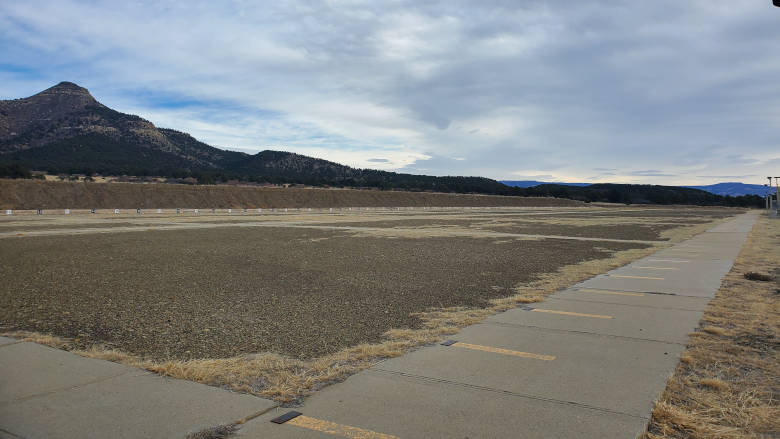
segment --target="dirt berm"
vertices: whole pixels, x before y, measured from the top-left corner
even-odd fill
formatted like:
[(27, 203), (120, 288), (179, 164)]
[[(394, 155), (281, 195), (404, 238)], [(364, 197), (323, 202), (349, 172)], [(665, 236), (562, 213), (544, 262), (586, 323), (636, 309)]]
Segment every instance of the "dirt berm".
[(75, 209), (150, 208), (214, 208), (355, 207), (461, 207), (465, 206), (486, 207), (513, 207), (580, 206), (584, 203), (570, 200), (551, 198), (417, 192), (340, 189), (261, 187), (237, 186), (200, 186), (164, 184), (111, 183), (59, 182), (0, 179), (0, 208), (17, 210), (67, 208)]

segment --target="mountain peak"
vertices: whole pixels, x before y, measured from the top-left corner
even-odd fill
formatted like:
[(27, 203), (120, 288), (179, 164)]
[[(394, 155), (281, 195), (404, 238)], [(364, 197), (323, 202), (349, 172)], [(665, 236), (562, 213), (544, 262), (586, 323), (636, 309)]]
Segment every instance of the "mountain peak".
[(38, 95), (53, 94), (60, 94), (79, 95), (92, 97), (88, 90), (72, 82), (62, 81), (56, 85), (39, 93)]

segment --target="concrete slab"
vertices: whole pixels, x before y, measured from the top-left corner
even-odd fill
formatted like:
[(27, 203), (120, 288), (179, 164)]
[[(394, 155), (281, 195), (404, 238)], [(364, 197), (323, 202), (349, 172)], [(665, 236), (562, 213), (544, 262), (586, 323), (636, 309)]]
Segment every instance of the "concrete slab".
[(0, 337), (0, 347), (12, 344), (19, 343), (19, 340), (11, 338), (5, 337)]
[(422, 376), (508, 391), (515, 393), (609, 409), (616, 412), (643, 417), (650, 412), (654, 400), (673, 370), (684, 347), (680, 344), (651, 342), (581, 333), (553, 332), (536, 328), (528, 328), (483, 324), (479, 324), (465, 329), (453, 339), (470, 344), (554, 356), (553, 360), (526, 358), (453, 346), (435, 346), (422, 349), (401, 357), (382, 362), (374, 369)]
[[(530, 439), (560, 437), (597, 438), (621, 438), (634, 437), (643, 430), (647, 418), (623, 415), (595, 408), (531, 398), (505, 391), (426, 378), (369, 370), (352, 377), (346, 382), (326, 388), (308, 399), (303, 407), (295, 409), (307, 416), (343, 425), (355, 427), (399, 438), (451, 439), (456, 438), (508, 438), (521, 437)], [(287, 410), (280, 410), (262, 416), (246, 424), (239, 432), (238, 438), (312, 439), (334, 437), (323, 433), (287, 424), (277, 425), (267, 421)], [(383, 437), (366, 435), (350, 437)]]
[[(618, 291), (663, 293), (689, 296), (710, 298), (714, 297), (715, 291), (711, 288), (707, 288), (706, 285), (698, 285), (694, 277), (690, 283), (674, 282), (670, 282), (663, 280), (640, 279), (613, 277), (605, 275), (600, 275), (575, 285), (574, 288), (585, 288), (602, 289)], [(702, 284), (709, 284), (714, 282), (708, 280), (703, 280)], [(717, 278), (719, 284), (720, 278)]]
[(730, 261), (719, 261), (713, 264), (677, 264), (666, 262), (639, 261), (611, 271), (610, 270), (609, 275), (616, 275), (646, 277), (659, 277), (663, 278), (665, 283), (680, 283), (691, 284), (690, 287), (701, 289), (718, 289), (720, 286), (720, 280), (730, 269), (731, 265)]
[(658, 294), (642, 292), (603, 290), (605, 289), (572, 288), (555, 293), (549, 297), (551, 299), (581, 301), (600, 303), (607, 303), (660, 308), (666, 308), (688, 310), (696, 310), (703, 311), (706, 307), (710, 299), (705, 297), (695, 297), (666, 294)]
[(529, 311), (521, 308), (511, 310), (489, 317), (486, 322), (581, 332), (685, 344), (689, 333), (695, 329), (702, 315), (702, 311), (638, 307), (609, 303), (581, 302), (550, 299), (545, 303), (532, 304), (530, 308), (585, 314), (608, 316), (613, 318), (600, 318)]
[(274, 403), (260, 398), (230, 392), (217, 388), (186, 381), (166, 378), (136, 370), (121, 376), (41, 396), (21, 400), (0, 405), (0, 427), (16, 435), (26, 438), (50, 438), (55, 437), (64, 439), (107, 438), (184, 438), (186, 434), (219, 424), (231, 422), (273, 407)]
[(0, 368), (3, 372), (0, 376), (0, 404), (22, 399), (37, 395), (61, 390), (114, 377), (135, 370), (115, 363), (84, 358), (64, 351), (29, 342), (24, 342), (5, 346), (0, 349)]
[(732, 266), (733, 259), (715, 259), (699, 260), (678, 254), (669, 255), (667, 250), (634, 262), (628, 265), (579, 283), (574, 287), (623, 291), (667, 293), (681, 295), (711, 298), (719, 288), (722, 277), (726, 275)]

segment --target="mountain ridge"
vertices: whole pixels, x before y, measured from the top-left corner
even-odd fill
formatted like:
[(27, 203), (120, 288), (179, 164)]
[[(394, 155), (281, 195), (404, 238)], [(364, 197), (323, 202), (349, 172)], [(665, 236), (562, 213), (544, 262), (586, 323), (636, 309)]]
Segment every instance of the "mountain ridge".
[(283, 151), (266, 150), (253, 155), (216, 148), (198, 140), (186, 133), (172, 129), (156, 127), (153, 123), (138, 116), (122, 113), (100, 103), (84, 88), (70, 82), (63, 82), (28, 98), (0, 101), (0, 164), (15, 165), (57, 173), (85, 173), (155, 175), (175, 177), (197, 175), (202, 182), (233, 179), (277, 183), (299, 183), (315, 185), (340, 185), (456, 192), (507, 193), (508, 188), (497, 181), (482, 177), (435, 177), (353, 168), (333, 162)]
[[(722, 182), (708, 185), (692, 185), (678, 186), (676, 187), (699, 189), (716, 195), (737, 197), (738, 196), (752, 195), (765, 196), (767, 189), (764, 185), (741, 183), (743, 182)], [(593, 185), (595, 183), (577, 183), (555, 182), (545, 182), (533, 180), (500, 180), (498, 181), (509, 186), (524, 188), (534, 187), (544, 185), (551, 185), (570, 186), (585, 187)]]

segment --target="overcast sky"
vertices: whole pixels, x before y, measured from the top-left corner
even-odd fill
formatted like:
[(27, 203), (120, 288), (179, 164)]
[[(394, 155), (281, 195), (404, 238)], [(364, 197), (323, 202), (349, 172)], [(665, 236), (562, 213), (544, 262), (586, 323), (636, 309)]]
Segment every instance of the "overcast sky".
[(536, 1), (336, 1), (320, 2), (192, 1), (26, 1), (0, 1), (0, 99), (26, 97), (64, 80), (76, 82), (107, 106), (149, 119), (158, 126), (183, 130), (214, 146), (251, 152), (269, 149), (293, 151), (354, 166), (439, 175), (479, 175), (498, 179), (676, 184), (702, 184), (726, 181), (764, 183), (767, 175), (780, 175), (780, 11), (770, 0)]

